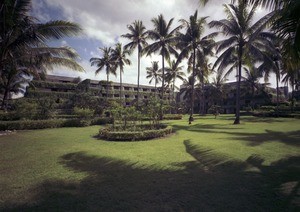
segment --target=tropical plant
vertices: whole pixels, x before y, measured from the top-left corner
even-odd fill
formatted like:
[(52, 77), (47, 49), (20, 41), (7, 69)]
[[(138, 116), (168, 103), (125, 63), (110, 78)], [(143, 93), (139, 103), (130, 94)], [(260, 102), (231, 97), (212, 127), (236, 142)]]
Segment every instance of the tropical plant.
[(183, 68), (183, 66), (179, 66), (176, 62), (175, 60), (169, 61), (171, 60), (168, 60), (168, 64), (169, 66), (165, 69), (166, 71), (166, 81), (168, 81), (172, 84), (171, 86), (172, 88), (173, 100), (175, 103), (175, 90), (176, 86), (175, 85), (175, 81), (178, 79), (182, 81), (184, 80), (185, 74), (182, 70)]
[(155, 96), (156, 98), (157, 88), (157, 84), (162, 80), (161, 69), (159, 69), (158, 61), (153, 61), (151, 62), (152, 66), (150, 67), (146, 67), (147, 73), (147, 74), (146, 78), (148, 79), (150, 78), (149, 84), (151, 84), (154, 79), (155, 87)]
[[(7, 72), (11, 71), (17, 75), (11, 79), (19, 79), (20, 73), (27, 69), (26, 72), (38, 77), (38, 72), (44, 72), (58, 65), (66, 66), (72, 69), (81, 71), (84, 69), (74, 60), (78, 58), (78, 54), (74, 50), (69, 47), (49, 47), (48, 45), (49, 41), (67, 36), (77, 35), (81, 30), (77, 24), (60, 20), (51, 21), (44, 23), (37, 22), (37, 19), (30, 15), (31, 4), (31, 0), (13, 0), (9, 1), (1, 1), (0, 6), (0, 74), (6, 72), (4, 75), (8, 76)], [(8, 82), (13, 83), (11, 80)], [(12, 73), (8, 75), (12, 76)]]
[(224, 69), (220, 70), (217, 70), (215, 75), (211, 84), (212, 86), (212, 93), (210, 93), (211, 99), (213, 99), (213, 104), (222, 105), (222, 101), (224, 97), (225, 93), (224, 84), (228, 81), (227, 76), (228, 75), (224, 74)]
[(131, 63), (131, 62), (127, 57), (128, 54), (129, 56), (130, 51), (123, 48), (121, 43), (117, 43), (112, 51), (111, 58), (112, 56), (112, 59), (115, 63), (115, 69), (119, 68), (120, 70), (120, 99), (122, 102), (122, 92), (123, 88), (122, 83), (122, 75), (124, 68), (125, 65), (130, 65)]
[(147, 40), (146, 42), (147, 36), (147, 34), (146, 29), (142, 22), (143, 21), (137, 21), (133, 22), (132, 25), (127, 26), (127, 27), (130, 32), (121, 36), (124, 37), (132, 41), (130, 42), (124, 46), (124, 48), (129, 50), (132, 52), (136, 47), (138, 50), (138, 71), (137, 84), (138, 88), (137, 93), (137, 105), (139, 105), (139, 101), (140, 81), (140, 60), (142, 55), (142, 51), (145, 46), (147, 46)]
[(237, 58), (235, 65), (233, 67), (237, 67), (237, 76), (236, 99), (236, 117), (233, 124), (240, 124), (240, 88), (242, 72), (242, 65), (245, 59), (245, 55), (254, 61), (257, 59), (272, 60), (267, 54), (267, 52), (273, 51), (274, 47), (270, 41), (275, 36), (270, 32), (263, 32), (273, 15), (273, 13), (268, 14), (253, 24), (252, 23), (257, 6), (256, 4), (249, 8), (247, 2), (243, 0), (239, 0), (237, 5), (229, 4), (224, 5), (227, 18), (219, 21), (213, 21), (209, 23), (210, 27), (216, 27), (220, 33), (226, 36), (223, 40), (219, 41), (216, 45), (217, 53), (221, 53), (215, 64), (219, 64), (219, 69), (222, 69), (233, 63), (233, 59)]
[[(212, 39), (215, 35), (214, 33), (208, 36), (203, 36), (204, 31), (207, 17), (202, 18), (198, 18), (198, 10), (190, 17), (189, 21), (182, 19), (180, 21), (182, 25), (186, 29), (185, 33), (179, 33), (178, 37), (179, 37), (178, 41), (177, 46), (181, 51), (178, 57), (178, 62), (182, 61), (183, 58), (189, 58), (189, 63), (192, 67), (192, 76), (196, 76), (196, 72), (197, 64), (201, 67), (201, 62), (205, 61), (205, 57), (211, 54), (213, 39)], [(194, 111), (194, 90), (195, 79), (191, 78), (192, 82), (191, 83), (192, 88), (190, 112), (190, 119), (192, 119)]]
[(91, 65), (92, 66), (97, 66), (97, 70), (95, 71), (95, 75), (96, 75), (102, 70), (105, 68), (106, 72), (107, 79), (106, 90), (106, 98), (110, 97), (109, 96), (109, 75), (112, 74), (116, 76), (115, 62), (112, 57), (111, 55), (112, 51), (111, 47), (104, 47), (99, 49), (102, 52), (102, 56), (103, 57), (99, 58), (94, 57), (90, 59)]
[(167, 23), (162, 14), (155, 18), (151, 20), (154, 26), (154, 30), (148, 30), (148, 34), (150, 39), (154, 41), (155, 42), (149, 45), (145, 48), (145, 52), (149, 55), (158, 51), (162, 58), (162, 81), (161, 100), (162, 98), (161, 107), (161, 120), (163, 116), (163, 112), (162, 107), (164, 98), (165, 70), (165, 59), (169, 59), (171, 54), (177, 55), (174, 45), (176, 43), (177, 39), (176, 35), (177, 31), (182, 27), (178, 26), (171, 30), (171, 26), (173, 22), (174, 18), (170, 19), (171, 20)]

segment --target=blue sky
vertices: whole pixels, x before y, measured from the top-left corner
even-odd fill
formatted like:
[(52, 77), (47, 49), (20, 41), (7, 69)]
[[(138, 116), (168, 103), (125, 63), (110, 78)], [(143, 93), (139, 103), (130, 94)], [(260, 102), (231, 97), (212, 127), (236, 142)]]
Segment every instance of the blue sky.
[[(124, 45), (129, 41), (120, 36), (128, 32), (127, 25), (137, 20), (142, 20), (148, 30), (152, 28), (151, 19), (162, 13), (167, 21), (174, 17), (173, 27), (178, 26), (178, 20), (183, 18), (188, 19), (197, 9), (199, 17), (209, 16), (208, 21), (213, 20), (219, 20), (225, 17), (222, 4), (231, 2), (225, 0), (221, 1), (217, 0), (212, 0), (206, 7), (200, 7), (198, 0), (106, 0), (88, 0), (84, 1), (80, 0), (32, 0), (32, 10), (34, 15), (41, 22), (45, 22), (51, 20), (57, 20), (61, 19), (75, 22), (80, 24), (84, 31), (83, 34), (75, 38), (68, 38), (50, 43), (55, 46), (70, 46), (78, 52), (81, 58), (79, 62), (86, 71), (83, 73), (76, 72), (60, 67), (56, 68), (51, 74), (70, 76), (102, 80), (106, 79), (105, 73), (100, 73), (95, 77), (95, 67), (91, 67), (89, 61), (90, 57), (101, 57), (99, 47), (108, 46), (114, 46), (116, 42), (120, 42)], [(126, 83), (137, 83), (137, 55), (135, 51), (130, 57), (132, 64), (131, 66), (125, 66), (124, 70), (123, 81)], [(158, 55), (154, 55), (150, 57), (143, 57), (141, 61), (141, 84), (147, 85), (149, 81), (146, 77), (146, 67), (151, 66), (151, 61), (162, 61)], [(120, 78), (111, 76), (110, 80), (118, 82)], [(266, 12), (259, 10), (257, 15), (260, 16)], [(180, 80), (175, 84), (180, 85)], [(235, 80), (232, 76), (229, 80)]]

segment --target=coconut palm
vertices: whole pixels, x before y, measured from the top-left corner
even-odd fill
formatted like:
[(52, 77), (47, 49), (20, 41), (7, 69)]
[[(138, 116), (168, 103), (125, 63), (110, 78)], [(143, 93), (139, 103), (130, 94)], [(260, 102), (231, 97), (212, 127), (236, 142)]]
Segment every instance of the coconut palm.
[[(178, 57), (179, 63), (184, 58), (189, 58), (189, 63), (192, 67), (192, 76), (196, 76), (196, 72), (197, 62), (201, 63), (201, 62), (205, 60), (204, 58), (210, 54), (212, 49), (213, 39), (212, 39), (216, 34), (212, 34), (208, 36), (203, 36), (204, 31), (207, 17), (202, 18), (198, 18), (198, 13), (197, 11), (190, 17), (189, 21), (182, 19), (180, 21), (185, 29), (185, 33), (181, 33), (177, 36), (179, 37), (177, 46), (181, 51)], [(194, 119), (193, 118), (194, 108), (194, 90), (195, 79), (191, 79), (192, 81), (192, 87), (190, 116), (190, 120)]]
[[(60, 65), (68, 67), (72, 69), (81, 71), (84, 69), (75, 61), (78, 57), (78, 55), (72, 48), (66, 47), (49, 47), (47, 44), (52, 40), (63, 38), (63, 37), (77, 35), (81, 30), (77, 24), (65, 21), (51, 21), (44, 23), (39, 23), (34, 17), (30, 16), (31, 0), (14, 0), (10, 1), (1, 1), (0, 6), (0, 73), (5, 72), (4, 76), (10, 76), (10, 79), (18, 79), (24, 74), (19, 74), (21, 70), (27, 69), (26, 72), (38, 77), (38, 72), (45, 72), (54, 68), (55, 66)], [(12, 73), (16, 74), (16, 76), (12, 77)], [(10, 80), (9, 83), (15, 84)], [(11, 75), (7, 73), (11, 71)], [(8, 88), (12, 86), (5, 86)]]
[(220, 33), (227, 37), (216, 44), (217, 53), (221, 53), (221, 54), (215, 63), (220, 63), (219, 69), (222, 67), (226, 67), (226, 62), (230, 62), (232, 65), (232, 59), (237, 58), (235, 67), (237, 68), (236, 108), (236, 116), (234, 124), (240, 124), (240, 86), (242, 70), (242, 65), (245, 61), (245, 56), (250, 57), (254, 60), (257, 58), (268, 60), (272, 59), (267, 56), (266, 52), (273, 51), (274, 47), (270, 41), (270, 39), (274, 37), (272, 33), (264, 32), (263, 31), (268, 23), (273, 14), (271, 13), (263, 17), (252, 25), (253, 18), (258, 5), (253, 5), (250, 9), (245, 0), (239, 0), (237, 5), (229, 4), (224, 5), (227, 18), (219, 21), (213, 21), (209, 23), (210, 27), (216, 27)]
[(155, 96), (156, 98), (157, 84), (162, 81), (161, 69), (159, 69), (158, 61), (152, 61), (152, 66), (150, 67), (146, 67), (147, 73), (147, 74), (146, 78), (148, 79), (150, 78), (149, 84), (151, 84), (154, 79), (155, 87)]
[(107, 78), (106, 93), (106, 98), (108, 98), (109, 94), (109, 75), (112, 74), (116, 76), (116, 71), (115, 66), (114, 68), (115, 63), (111, 55), (112, 51), (111, 47), (102, 47), (104, 48), (99, 48), (102, 53), (102, 57), (100, 58), (98, 58), (94, 57), (90, 59), (91, 65), (92, 66), (96, 66), (97, 68), (96, 72), (95, 70), (95, 75), (96, 75), (102, 70), (105, 68)]
[(147, 35), (146, 29), (142, 22), (143, 21), (137, 21), (133, 22), (132, 25), (127, 26), (127, 27), (130, 32), (121, 36), (124, 37), (130, 40), (132, 42), (130, 42), (124, 46), (124, 48), (129, 50), (132, 51), (136, 48), (138, 49), (138, 75), (137, 84), (138, 88), (137, 93), (137, 105), (139, 105), (139, 94), (140, 88), (139, 90), (140, 84), (140, 60), (142, 55), (142, 51), (145, 46), (147, 46), (147, 41), (146, 43)]
[(173, 96), (173, 101), (175, 101), (175, 90), (176, 86), (175, 85), (175, 81), (178, 79), (182, 81), (184, 80), (185, 74), (182, 70), (183, 68), (183, 66), (178, 66), (178, 65), (175, 60), (169, 61), (171, 60), (168, 60), (168, 64), (169, 66), (165, 69), (166, 71), (166, 81), (169, 81), (172, 85), (171, 84)]
[[(300, 55), (300, 12), (299, 14), (300, 8), (300, 0), (249, 0), (250, 3), (255, 4), (260, 4), (261, 6), (269, 8), (276, 11), (276, 19), (273, 23), (273, 28), (278, 34), (281, 38), (288, 38), (289, 41), (291, 41), (294, 53), (295, 59), (299, 59)], [(285, 40), (284, 44), (285, 46), (285, 42), (288, 40)]]
[(124, 66), (126, 65), (130, 65), (131, 63), (131, 62), (127, 57), (128, 54), (129, 56), (130, 51), (123, 48), (121, 43), (117, 43), (112, 51), (111, 57), (115, 64), (115, 69), (119, 68), (120, 70), (120, 101), (122, 98), (122, 92), (123, 88), (122, 83), (122, 74), (124, 71)]
[(154, 26), (154, 30), (148, 30), (148, 34), (150, 39), (154, 41), (155, 42), (149, 45), (145, 48), (145, 52), (149, 55), (158, 51), (162, 58), (162, 81), (161, 100), (162, 98), (161, 107), (161, 117), (160, 117), (162, 120), (163, 112), (162, 107), (162, 103), (164, 99), (164, 91), (165, 77), (164, 79), (165, 71), (165, 59), (169, 59), (171, 54), (177, 55), (174, 45), (176, 43), (177, 39), (176, 35), (177, 31), (182, 27), (178, 26), (171, 30), (171, 26), (173, 22), (174, 18), (170, 19), (168, 23), (164, 18), (162, 14), (155, 18), (151, 20)]

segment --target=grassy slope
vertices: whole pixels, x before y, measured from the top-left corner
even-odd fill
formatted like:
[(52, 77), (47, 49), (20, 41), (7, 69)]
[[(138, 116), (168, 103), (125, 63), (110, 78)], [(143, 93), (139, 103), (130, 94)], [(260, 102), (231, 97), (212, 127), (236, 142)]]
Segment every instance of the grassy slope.
[(209, 117), (198, 117), (190, 127), (187, 123), (187, 119), (179, 121), (170, 121), (176, 130), (176, 134), (167, 138), (141, 142), (106, 142), (93, 138), (97, 133), (99, 127), (51, 129), (19, 132), (15, 134), (0, 137), (0, 187), (0, 208), (10, 208), (16, 210), (43, 210), (47, 209), (80, 210), (84, 209), (93, 210), (147, 210), (151, 211), (159, 209), (166, 210), (195, 210), (199, 209), (216, 210), (223, 210), (225, 206), (229, 210), (239, 210), (294, 209), (299, 203), (299, 195), (297, 191), (299, 187), (299, 165), (300, 119), (259, 119), (251, 117), (243, 117), (241, 125), (232, 125), (233, 117), (226, 116), (216, 119)]

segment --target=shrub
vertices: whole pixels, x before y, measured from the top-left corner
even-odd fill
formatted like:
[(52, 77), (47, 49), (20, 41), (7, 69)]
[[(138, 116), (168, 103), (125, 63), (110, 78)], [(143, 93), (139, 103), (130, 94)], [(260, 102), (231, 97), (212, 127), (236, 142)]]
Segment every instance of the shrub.
[(168, 120), (181, 120), (183, 116), (181, 115), (183, 114), (165, 114), (163, 117), (163, 119)]
[(90, 125), (91, 124), (91, 120), (77, 119), (50, 119), (46, 120), (28, 120), (8, 121), (4, 121), (0, 122), (0, 131), (11, 130), (25, 130), (40, 129), (50, 128), (71, 127), (85, 127)]
[(90, 120), (84, 119), (68, 119), (70, 120), (65, 120), (65, 122), (63, 123), (61, 127), (83, 127), (90, 126), (91, 122)]
[(74, 114), (78, 116), (80, 118), (84, 119), (88, 119), (92, 117), (94, 113), (94, 111), (88, 108), (83, 108), (75, 107), (74, 110)]
[(12, 121), (0, 122), (0, 129), (1, 131), (8, 130), (16, 130), (35, 129), (54, 128), (61, 127), (65, 121), (66, 120), (60, 119), (51, 119), (47, 120), (26, 120)]
[(130, 141), (147, 140), (160, 137), (163, 137), (167, 135), (172, 133), (172, 131), (173, 131), (171, 126), (165, 126), (161, 125), (162, 129), (156, 129), (158, 130), (153, 129), (149, 130), (131, 131), (112, 131), (109, 127), (103, 128), (99, 130), (99, 138), (112, 141)]
[(95, 118), (91, 120), (91, 125), (102, 125), (111, 124), (113, 123), (113, 119), (109, 117), (98, 117), (100, 118)]

